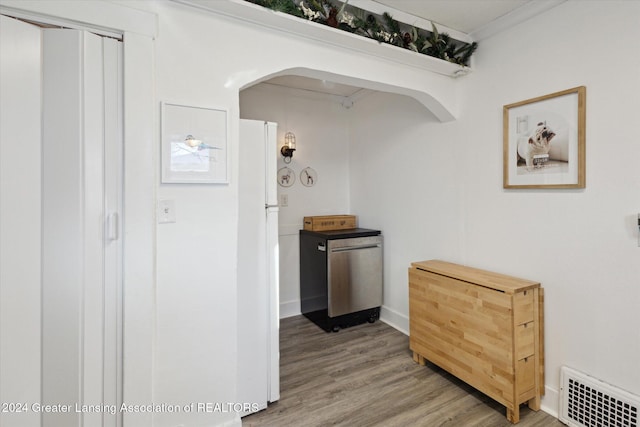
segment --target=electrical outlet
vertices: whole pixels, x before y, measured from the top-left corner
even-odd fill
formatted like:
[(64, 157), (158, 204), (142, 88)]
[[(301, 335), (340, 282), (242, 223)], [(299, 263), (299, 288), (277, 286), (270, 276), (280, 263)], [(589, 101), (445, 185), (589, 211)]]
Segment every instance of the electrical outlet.
[(279, 202), (279, 206), (282, 207), (287, 207), (288, 205), (288, 194), (280, 194), (279, 197), (280, 198)]

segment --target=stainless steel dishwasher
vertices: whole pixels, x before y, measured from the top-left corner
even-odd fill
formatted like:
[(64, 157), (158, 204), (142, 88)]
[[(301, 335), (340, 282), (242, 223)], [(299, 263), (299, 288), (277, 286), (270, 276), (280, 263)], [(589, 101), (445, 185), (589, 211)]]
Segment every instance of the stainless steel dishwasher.
[(327, 331), (337, 331), (342, 328), (369, 321), (373, 322), (378, 319), (382, 302), (383, 282), (383, 239), (379, 230), (359, 229), (317, 232), (300, 230), (300, 283), (301, 311), (308, 318)]

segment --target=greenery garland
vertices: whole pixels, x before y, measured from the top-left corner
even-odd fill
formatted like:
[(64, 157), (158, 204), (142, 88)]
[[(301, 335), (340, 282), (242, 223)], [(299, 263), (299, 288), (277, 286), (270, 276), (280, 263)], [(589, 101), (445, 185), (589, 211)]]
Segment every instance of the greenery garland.
[(362, 9), (351, 7), (347, 8), (348, 0), (342, 4), (339, 8), (328, 0), (244, 0), (273, 10), (285, 13), (376, 40), (380, 43), (385, 43), (414, 51), (464, 66), (468, 66), (470, 58), (479, 45), (475, 42), (469, 44), (454, 40), (446, 33), (439, 33), (436, 27), (432, 22), (432, 32), (426, 32), (413, 26), (404, 25), (397, 21), (385, 11), (381, 18)]

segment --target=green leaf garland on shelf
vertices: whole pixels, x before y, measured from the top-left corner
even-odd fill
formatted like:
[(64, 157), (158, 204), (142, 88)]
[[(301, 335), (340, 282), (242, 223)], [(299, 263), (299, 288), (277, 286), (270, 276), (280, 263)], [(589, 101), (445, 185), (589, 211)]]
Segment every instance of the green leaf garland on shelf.
[(452, 39), (447, 33), (440, 33), (434, 23), (430, 32), (398, 22), (386, 11), (381, 18), (364, 10), (351, 6), (347, 7), (348, 0), (342, 4), (339, 8), (328, 0), (244, 0), (251, 3), (276, 11), (284, 13), (376, 40), (380, 43), (384, 43), (400, 47), (437, 58), (463, 66), (468, 66), (470, 58), (479, 45), (475, 42), (466, 43)]

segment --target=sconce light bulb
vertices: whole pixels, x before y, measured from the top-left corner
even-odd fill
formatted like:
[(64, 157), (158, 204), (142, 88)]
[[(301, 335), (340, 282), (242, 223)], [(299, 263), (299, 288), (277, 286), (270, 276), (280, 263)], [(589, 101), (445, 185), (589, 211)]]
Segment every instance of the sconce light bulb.
[(295, 135), (291, 132), (287, 132), (285, 135), (285, 145), (290, 149), (295, 150), (296, 148), (296, 139)]

